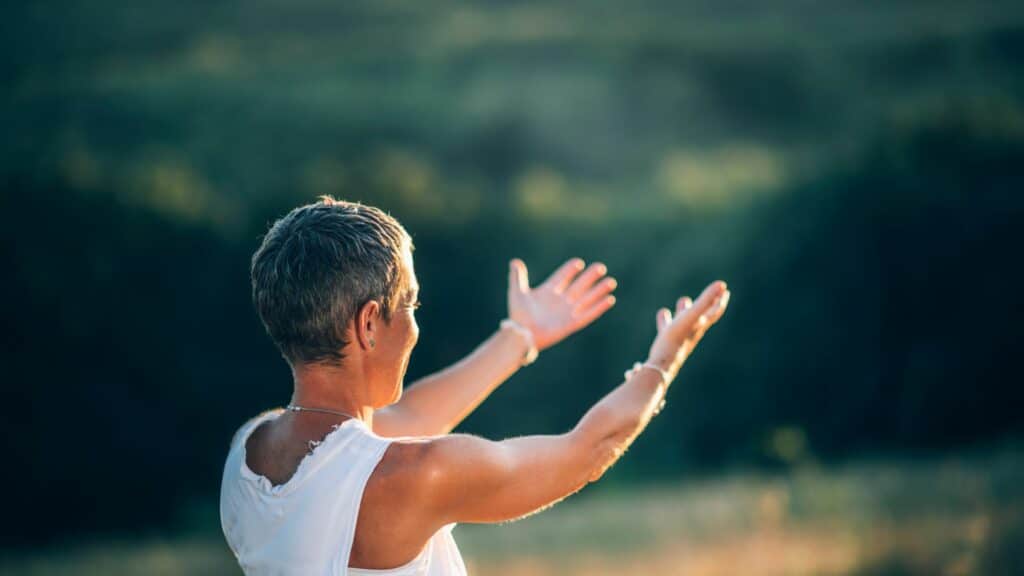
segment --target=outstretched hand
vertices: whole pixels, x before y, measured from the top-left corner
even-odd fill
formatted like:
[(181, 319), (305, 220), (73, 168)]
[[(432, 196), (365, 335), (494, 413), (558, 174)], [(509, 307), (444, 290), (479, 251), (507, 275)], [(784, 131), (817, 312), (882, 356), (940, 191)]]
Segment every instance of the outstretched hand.
[(686, 359), (709, 328), (721, 318), (725, 311), (731, 294), (724, 281), (716, 281), (709, 285), (695, 302), (685, 296), (678, 299), (675, 308), (675, 315), (667, 308), (662, 308), (657, 311), (656, 322), (658, 333), (651, 347), (648, 360), (669, 372), (674, 377)]
[(608, 271), (603, 263), (593, 263), (584, 271), (584, 261), (575, 257), (562, 265), (545, 281), (535, 288), (530, 289), (526, 265), (521, 259), (514, 259), (510, 262), (508, 300), (509, 318), (521, 324), (532, 332), (538, 350), (542, 350), (555, 344), (571, 334), (590, 324), (614, 305), (615, 297), (610, 294), (617, 285), (613, 277), (603, 278)]

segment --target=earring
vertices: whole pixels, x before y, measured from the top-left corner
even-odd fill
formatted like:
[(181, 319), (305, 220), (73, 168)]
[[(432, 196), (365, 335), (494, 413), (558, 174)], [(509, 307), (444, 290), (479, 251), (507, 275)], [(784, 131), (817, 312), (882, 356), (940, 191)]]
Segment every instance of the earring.
[(375, 340), (371, 338), (369, 341), (371, 348), (375, 347)]

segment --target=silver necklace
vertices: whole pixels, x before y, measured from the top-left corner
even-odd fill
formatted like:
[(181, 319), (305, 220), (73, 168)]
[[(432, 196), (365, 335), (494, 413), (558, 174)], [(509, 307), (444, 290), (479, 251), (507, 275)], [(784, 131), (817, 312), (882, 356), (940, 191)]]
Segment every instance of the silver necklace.
[(324, 413), (348, 417), (354, 419), (359, 419), (352, 415), (344, 412), (320, 408), (304, 407), (290, 404), (285, 407), (291, 411), (298, 412), (303, 411)]

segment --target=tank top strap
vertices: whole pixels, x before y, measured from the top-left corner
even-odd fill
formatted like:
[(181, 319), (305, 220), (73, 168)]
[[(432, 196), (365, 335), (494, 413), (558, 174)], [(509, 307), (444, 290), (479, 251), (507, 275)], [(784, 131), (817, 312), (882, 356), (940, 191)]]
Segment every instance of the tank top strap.
[(338, 467), (340, 473), (326, 475), (338, 479), (339, 485), (333, 486), (343, 494), (339, 503), (338, 552), (335, 558), (335, 567), (334, 574), (348, 574), (349, 570), (348, 565), (354, 540), (357, 522), (366, 485), (393, 439), (379, 436), (361, 420), (349, 419), (325, 438), (321, 446), (326, 452), (323, 461), (332, 467)]

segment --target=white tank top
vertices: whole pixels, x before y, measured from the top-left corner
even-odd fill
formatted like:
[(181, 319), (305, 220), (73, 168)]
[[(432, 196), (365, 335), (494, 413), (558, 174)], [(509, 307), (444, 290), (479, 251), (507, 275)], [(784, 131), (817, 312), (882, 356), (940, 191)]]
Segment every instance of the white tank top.
[(393, 438), (378, 437), (362, 421), (352, 418), (337, 426), (302, 459), (294, 475), (284, 484), (274, 487), (266, 477), (256, 474), (245, 463), (245, 445), (249, 434), (262, 423), (283, 413), (279, 408), (262, 414), (241, 427), (232, 441), (223, 475), (220, 499), (221, 524), (228, 544), (244, 572), (249, 575), (454, 576), (466, 576), (466, 568), (451, 532), (455, 524), (446, 525), (433, 535), (419, 555), (410, 562), (398, 568), (383, 570), (347, 568), (365, 484)]

